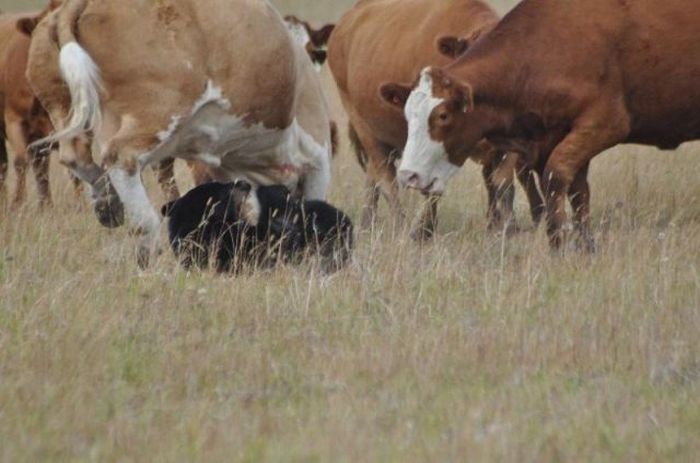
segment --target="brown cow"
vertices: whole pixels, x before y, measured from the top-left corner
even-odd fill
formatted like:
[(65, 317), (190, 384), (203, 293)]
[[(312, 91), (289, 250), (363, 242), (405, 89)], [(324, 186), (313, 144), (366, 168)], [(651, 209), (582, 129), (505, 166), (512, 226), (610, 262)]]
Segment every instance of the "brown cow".
[[(257, 185), (282, 184), (310, 199), (324, 199), (330, 184), (330, 136), (328, 110), (318, 77), (304, 51), (293, 42), (279, 13), (265, 0), (172, 0), (154, 3), (141, 0), (66, 0), (62, 7), (38, 25), (32, 37), (28, 73), (31, 87), (49, 113), (57, 132), (50, 140), (58, 140), (60, 160), (96, 191), (96, 213), (104, 226), (119, 226), (125, 219), (139, 238), (139, 264), (146, 265), (157, 244), (160, 220), (148, 197), (140, 176), (144, 167), (172, 156), (206, 163), (216, 180), (227, 181), (242, 177)], [(101, 149), (102, 166), (95, 163), (85, 138), (93, 132)], [(220, 12), (235, 11), (231, 16)]]
[(684, 142), (700, 138), (700, 41), (698, 35), (700, 12), (694, 0), (588, 0), (584, 2), (569, 2), (558, 0), (524, 0), (502, 20), (494, 31), (478, 43), (456, 62), (443, 68), (429, 68), (424, 70), (406, 105), (406, 116), (409, 121), (409, 138), (399, 170), (399, 180), (404, 186), (437, 192), (442, 189), (458, 165), (460, 157), (484, 137), (502, 149), (516, 149), (525, 155), (529, 164), (540, 171), (546, 196), (548, 231), (551, 247), (559, 248), (565, 239), (565, 200), (567, 193), (574, 212), (574, 226), (579, 234), (579, 243), (592, 252), (594, 248), (589, 221), (590, 196), (587, 175), (590, 160), (601, 152), (620, 143), (640, 143), (671, 150)]
[[(402, 107), (409, 92), (394, 92), (393, 87), (383, 86), (384, 95), (380, 95), (379, 88), (387, 82), (412, 82), (419, 71), (429, 64), (446, 64), (465, 51), (467, 47), (494, 27), (498, 19), (496, 13), (486, 4), (479, 0), (453, 0), (438, 2), (430, 0), (375, 0), (360, 2), (344, 15), (338, 23), (329, 41), (329, 64), (338, 86), (342, 100), (350, 119), (350, 134), (361, 165), (367, 174), (369, 190), (362, 222), (366, 227), (374, 221), (380, 193), (384, 195), (395, 213), (400, 213), (395, 165), (406, 142), (407, 126)], [(513, 169), (518, 157), (495, 151), (488, 143), (484, 143), (470, 154), (472, 159), (482, 164), (489, 197), (489, 227), (494, 229), (512, 228)], [(421, 218), (412, 234), (417, 238), (429, 238), (435, 230), (437, 197), (429, 197)], [(535, 220), (540, 216), (542, 201), (534, 181), (527, 171), (522, 171), (521, 177), (530, 198)], [(385, 104), (382, 97), (391, 101), (394, 105)]]
[(14, 154), (13, 163), (17, 179), (12, 206), (19, 206), (26, 198), (26, 170), (30, 160), (35, 176), (40, 204), (44, 206), (52, 204), (49, 183), (49, 158), (50, 146), (41, 146), (34, 150), (26, 149), (30, 144), (46, 136), (53, 130), (48, 116), (34, 96), (25, 77), (31, 33), (36, 24), (50, 11), (58, 6), (59, 2), (54, 0), (41, 12), (0, 15), (0, 107), (2, 111), (2, 120), (0, 124), (0, 186), (0, 194), (4, 195), (8, 163), (5, 138)]

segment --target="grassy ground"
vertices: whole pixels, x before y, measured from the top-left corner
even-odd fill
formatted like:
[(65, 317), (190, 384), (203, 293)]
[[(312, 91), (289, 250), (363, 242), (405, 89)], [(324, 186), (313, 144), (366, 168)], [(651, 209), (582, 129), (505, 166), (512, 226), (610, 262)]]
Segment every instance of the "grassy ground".
[[(88, 206), (75, 201), (64, 170), (53, 165), (54, 209), (40, 213), (32, 190), (29, 204), (17, 213), (0, 212), (0, 461), (92, 460), (109, 461), (694, 461), (700, 452), (700, 145), (689, 145), (667, 154), (640, 147), (617, 148), (595, 160), (592, 171), (593, 210), (599, 254), (550, 257), (542, 230), (528, 231), (507, 241), (485, 234), (485, 197), (478, 170), (471, 163), (455, 178), (441, 207), (439, 237), (422, 249), (390, 226), (384, 211), (378, 231), (360, 234), (353, 266), (332, 278), (321, 278), (306, 266), (235, 278), (182, 272), (167, 252), (146, 274), (135, 270), (132, 243), (124, 230), (100, 229)], [(335, 163), (332, 200), (357, 219), (360, 211), (362, 175), (345, 143)], [(518, 193), (517, 213), (522, 225), (529, 225), (522, 192)], [(414, 210), (415, 195), (405, 194), (407, 210)], [(180, 185), (189, 184), (184, 171), (179, 171)], [(333, 97), (332, 82), (324, 69), (327, 87)], [(313, 14), (338, 16), (336, 9)], [(333, 96), (337, 119), (344, 118)], [(158, 190), (152, 187), (154, 201), (161, 202)]]

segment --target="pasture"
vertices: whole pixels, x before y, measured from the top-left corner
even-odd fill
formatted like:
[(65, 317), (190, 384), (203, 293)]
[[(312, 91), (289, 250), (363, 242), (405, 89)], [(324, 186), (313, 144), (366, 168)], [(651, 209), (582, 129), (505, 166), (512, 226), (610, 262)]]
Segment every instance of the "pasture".
[[(393, 224), (383, 202), (377, 229), (359, 232), (353, 263), (339, 274), (323, 278), (309, 264), (231, 278), (210, 273), (188, 273), (178, 267), (168, 248), (148, 271), (137, 271), (133, 244), (124, 227), (110, 231), (99, 226), (86, 199), (76, 200), (66, 171), (52, 159), (53, 209), (39, 211), (32, 181), (28, 203), (16, 213), (0, 208), (0, 461), (694, 461), (700, 448), (700, 144), (686, 144), (673, 153), (630, 145), (616, 148), (592, 161), (592, 218), (599, 251), (593, 257), (572, 252), (562, 257), (550, 254), (543, 226), (533, 231), (521, 187), (516, 190), (516, 213), (523, 232), (510, 239), (486, 233), (486, 196), (478, 166), (469, 162), (451, 183), (440, 208), (438, 234), (432, 243), (420, 246), (408, 238), (407, 225), (418, 210), (418, 194), (402, 192), (407, 223)], [(322, 74), (336, 121), (343, 130), (341, 149), (334, 161), (330, 201), (348, 213), (359, 226), (365, 180), (345, 137), (345, 119), (327, 67)], [(276, 1), (282, 10), (315, 20), (335, 20), (353, 1)], [(0, 10), (19, 10), (43, 4), (39, 1), (0, 0)], [(183, 163), (178, 162), (178, 183), (183, 191), (192, 184)], [(157, 204), (164, 202), (151, 171), (145, 179)], [(495, 5), (502, 14), (516, 2), (503, 0)]]

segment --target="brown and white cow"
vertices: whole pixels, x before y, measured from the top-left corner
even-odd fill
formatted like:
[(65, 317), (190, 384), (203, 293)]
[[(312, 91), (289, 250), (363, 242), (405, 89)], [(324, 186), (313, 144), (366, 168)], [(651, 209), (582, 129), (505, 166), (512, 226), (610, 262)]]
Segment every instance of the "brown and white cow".
[(587, 174), (590, 161), (599, 153), (620, 143), (636, 143), (653, 145), (663, 149), (673, 149), (683, 142), (700, 138), (700, 41), (698, 35), (700, 12), (694, 0), (651, 1), (589, 0), (582, 2), (567, 2), (559, 0), (524, 0), (502, 20), (493, 32), (481, 40), (456, 62), (443, 68), (428, 68), (422, 71), (406, 105), (405, 115), (409, 122), (409, 138), (399, 169), (399, 180), (405, 186), (440, 193), (459, 164), (459, 159), (484, 137), (502, 149), (515, 149), (523, 153), (530, 165), (541, 172), (546, 198), (549, 241), (554, 248), (560, 247), (565, 237), (565, 199), (567, 194), (574, 211), (574, 226), (579, 234), (579, 244), (592, 251), (594, 247), (589, 221), (590, 195)]
[[(156, 245), (160, 220), (147, 195), (141, 179), (142, 168), (171, 156), (204, 162), (217, 180), (229, 181), (242, 176), (255, 184), (283, 184), (309, 198), (324, 199), (330, 182), (330, 137), (328, 113), (318, 78), (308, 57), (294, 44), (278, 12), (266, 0), (169, 0), (155, 3), (138, 0), (67, 0), (59, 10), (39, 24), (33, 35), (28, 72), (30, 83), (54, 122), (61, 161), (92, 186), (98, 197), (96, 212), (103, 225), (115, 226), (123, 222), (121, 204), (130, 229), (139, 235), (139, 263), (145, 265)], [(102, 165), (95, 164), (84, 138), (93, 132), (101, 150)], [(221, 11), (236, 11), (231, 16)]]
[(26, 196), (26, 171), (30, 161), (35, 175), (40, 204), (44, 206), (52, 204), (49, 183), (49, 157), (50, 147), (45, 145), (33, 150), (27, 150), (30, 144), (47, 136), (53, 129), (48, 116), (32, 92), (25, 76), (30, 42), (30, 35), (37, 22), (60, 4), (57, 0), (52, 0), (46, 8), (39, 12), (7, 14), (0, 15), (0, 108), (2, 112), (0, 125), (0, 195), (4, 195), (8, 166), (8, 155), (5, 142), (6, 139), (13, 153), (13, 163), (16, 176), (16, 182), (13, 200), (14, 207), (21, 205)]
[[(388, 82), (413, 82), (418, 72), (427, 65), (446, 65), (494, 27), (498, 20), (496, 13), (481, 0), (449, 0), (438, 2), (430, 0), (372, 0), (358, 3), (340, 19), (329, 41), (329, 65), (337, 84), (350, 121), (350, 134), (361, 165), (367, 174), (369, 191), (362, 222), (366, 227), (374, 221), (380, 193), (384, 195), (395, 213), (400, 211), (395, 165), (406, 143), (407, 127), (402, 108), (408, 94), (401, 86), (384, 86)], [(469, 157), (482, 165), (488, 192), (490, 229), (502, 229), (512, 224), (513, 170), (518, 156), (497, 151), (484, 142), (476, 149), (460, 158), (460, 165)], [(435, 230), (437, 197), (428, 198), (423, 214), (413, 232), (415, 238), (429, 238)], [(540, 217), (542, 201), (533, 179), (527, 171), (523, 171), (521, 177), (530, 198), (535, 220)]]
[(300, 19), (293, 15), (288, 15), (284, 18), (289, 31), (298, 45), (305, 49), (315, 66), (319, 69), (325, 62), (327, 57), (327, 53), (326, 49), (328, 40), (335, 26), (334, 24), (327, 24), (318, 29), (313, 28), (308, 22)]

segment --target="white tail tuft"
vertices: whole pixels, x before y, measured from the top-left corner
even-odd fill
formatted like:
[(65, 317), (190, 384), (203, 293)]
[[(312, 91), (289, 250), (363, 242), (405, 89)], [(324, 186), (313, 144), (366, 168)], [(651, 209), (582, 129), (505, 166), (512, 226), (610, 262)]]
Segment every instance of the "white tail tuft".
[(100, 93), (103, 87), (98, 66), (89, 55), (78, 43), (71, 41), (62, 46), (59, 58), (59, 64), (63, 78), (67, 85), (71, 96), (71, 108), (66, 127), (49, 137), (54, 140), (71, 138), (88, 131), (98, 132), (101, 122), (101, 116)]

